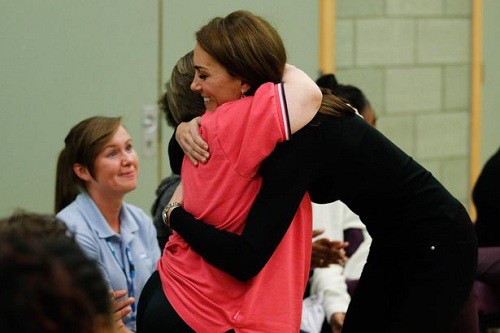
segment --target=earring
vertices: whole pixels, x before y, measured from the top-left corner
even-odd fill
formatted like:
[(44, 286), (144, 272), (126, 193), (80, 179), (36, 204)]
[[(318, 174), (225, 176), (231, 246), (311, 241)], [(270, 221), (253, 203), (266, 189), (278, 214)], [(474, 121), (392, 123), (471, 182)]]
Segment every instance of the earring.
[(242, 90), (241, 92), (241, 96), (240, 97), (241, 99), (245, 97), (246, 97), (244, 92)]

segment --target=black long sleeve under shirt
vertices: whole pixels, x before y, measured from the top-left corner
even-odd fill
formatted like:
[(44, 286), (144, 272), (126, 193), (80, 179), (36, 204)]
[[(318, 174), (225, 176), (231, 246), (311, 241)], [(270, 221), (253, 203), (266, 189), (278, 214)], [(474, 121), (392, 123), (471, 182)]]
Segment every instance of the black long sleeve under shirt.
[(263, 179), (262, 187), (250, 211), (241, 235), (217, 229), (194, 218), (180, 207), (173, 210), (171, 216), (171, 227), (181, 235), (193, 249), (214, 266), (241, 280), (247, 280), (258, 274), (267, 262), (283, 238), (304, 195), (308, 190), (314, 202), (325, 203), (341, 200), (363, 220), (374, 240), (390, 246), (409, 246), (413, 243), (440, 240), (450, 240), (452, 234), (458, 239), (465, 233), (457, 232), (470, 226), (452, 224), (459, 206), (458, 201), (426, 170), (358, 116), (348, 114), (340, 118), (318, 114), (312, 122), (293, 135), (291, 140), (278, 145), (270, 156), (263, 163), (259, 171)]

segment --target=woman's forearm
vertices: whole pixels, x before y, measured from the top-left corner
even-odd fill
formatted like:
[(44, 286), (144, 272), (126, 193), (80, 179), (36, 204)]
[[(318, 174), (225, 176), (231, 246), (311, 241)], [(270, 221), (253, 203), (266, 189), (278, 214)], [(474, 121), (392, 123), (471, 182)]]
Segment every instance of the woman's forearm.
[(280, 185), (275, 182), (267, 185), (265, 181), (256, 199), (249, 214), (243, 231), (240, 235), (221, 230), (196, 219), (182, 208), (177, 208), (172, 211), (170, 218), (171, 227), (181, 235), (191, 247), (209, 263), (240, 280), (245, 281), (257, 275), (268, 261), (283, 238), (306, 191), (299, 188), (290, 188), (290, 184), (284, 184)]
[(175, 135), (176, 133), (175, 130), (169, 142), (168, 149), (168, 153), (170, 165), (172, 172), (178, 175), (180, 175), (181, 171), (182, 161), (184, 157), (184, 153), (178, 142), (176, 140)]

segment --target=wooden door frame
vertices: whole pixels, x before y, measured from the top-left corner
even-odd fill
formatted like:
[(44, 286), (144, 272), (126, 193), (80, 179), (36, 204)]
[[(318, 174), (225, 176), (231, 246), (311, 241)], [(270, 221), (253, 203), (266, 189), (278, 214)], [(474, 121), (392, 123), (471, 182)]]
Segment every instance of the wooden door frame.
[(334, 73), (335, 68), (334, 63), (335, 65), (335, 0), (319, 0), (319, 41), (319, 51), (318, 53), (319, 57), (318, 61), (320, 70), (322, 74), (330, 73)]
[[(483, 72), (483, 0), (472, 0), (472, 18), (471, 49), (471, 96), (470, 129), (469, 188), (470, 197), (472, 197), (472, 190), (479, 175), (481, 170), (481, 149), (482, 115), (482, 104)], [(469, 212), (473, 221), (476, 219), (476, 211), (472, 199), (470, 201)]]

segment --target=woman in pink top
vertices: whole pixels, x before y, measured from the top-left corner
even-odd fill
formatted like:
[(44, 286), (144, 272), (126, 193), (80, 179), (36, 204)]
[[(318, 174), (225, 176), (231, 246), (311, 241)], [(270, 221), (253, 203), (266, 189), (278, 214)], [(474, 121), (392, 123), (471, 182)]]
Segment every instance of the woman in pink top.
[[(239, 11), (222, 18), (215, 18), (198, 32), (194, 53), (195, 79), (190, 87), (203, 96), (207, 112), (201, 119), (200, 132), (211, 148), (210, 160), (205, 164), (193, 165), (185, 158), (182, 168), (184, 191), (184, 209), (218, 228), (240, 234), (249, 210), (261, 186), (261, 179), (257, 174), (260, 164), (272, 151), (277, 143), (288, 139), (290, 135), (311, 120), (320, 106), (322, 94), (316, 84), (301, 71), (286, 63), (286, 53), (279, 34), (263, 19), (247, 12)], [(293, 332), (299, 329), (302, 295), (308, 276), (311, 245), (311, 210), (309, 196), (305, 195), (294, 221), (280, 244), (265, 266), (255, 277), (242, 281), (209, 264), (176, 233), (171, 236), (158, 266), (159, 277), (152, 276), (140, 306), (143, 320), (138, 322), (138, 332), (174, 331), (219, 332)], [(167, 216), (171, 207), (166, 207)], [(296, 125), (290, 129), (290, 122)]]

